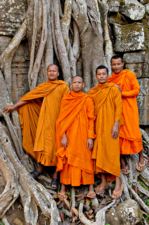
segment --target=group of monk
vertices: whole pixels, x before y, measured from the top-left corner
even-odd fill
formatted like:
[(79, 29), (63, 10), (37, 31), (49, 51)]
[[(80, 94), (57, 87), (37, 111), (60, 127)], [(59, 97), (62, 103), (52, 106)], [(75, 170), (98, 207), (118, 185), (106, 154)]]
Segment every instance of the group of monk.
[[(143, 150), (141, 134), (139, 127), (139, 118), (137, 102), (137, 98), (140, 88), (135, 74), (131, 71), (124, 68), (124, 62), (122, 56), (116, 55), (111, 58), (112, 75), (108, 76), (108, 68), (103, 65), (98, 66), (96, 70), (97, 85), (90, 89), (88, 93), (83, 92), (85, 85), (81, 76), (73, 76), (70, 88), (64, 81), (58, 80), (59, 73), (58, 66), (54, 64), (48, 66), (47, 72), (48, 76), (48, 81), (39, 85), (35, 88), (23, 96), (16, 104), (6, 106), (3, 111), (7, 113), (18, 109), (22, 133), (24, 150), (39, 164), (36, 170), (32, 172), (32, 177), (37, 178), (41, 173), (44, 167), (55, 166), (51, 186), (53, 189), (57, 189), (57, 174), (60, 173), (60, 177), (61, 189), (59, 193), (60, 198), (66, 198), (66, 184), (75, 187), (82, 185), (89, 185), (88, 198), (93, 198), (104, 193), (110, 182), (115, 180), (115, 186), (112, 195), (113, 200), (121, 197), (123, 190), (123, 184), (120, 175), (120, 171), (126, 175), (130, 173), (126, 157), (133, 154), (139, 154), (139, 159), (136, 165), (136, 169), (141, 172), (145, 166), (142, 150)], [(94, 174), (100, 175), (100, 182), (94, 190)]]

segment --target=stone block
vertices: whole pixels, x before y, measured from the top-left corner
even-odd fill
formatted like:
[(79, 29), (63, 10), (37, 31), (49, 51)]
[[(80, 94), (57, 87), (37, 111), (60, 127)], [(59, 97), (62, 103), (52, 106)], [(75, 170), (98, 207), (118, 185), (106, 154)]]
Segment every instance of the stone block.
[(125, 53), (123, 56), (123, 60), (124, 58), (125, 63), (131, 63), (129, 64), (134, 63), (141, 63), (145, 62), (145, 52), (143, 51), (144, 52), (139, 52)]
[(113, 24), (114, 28), (114, 35), (115, 39), (114, 50), (117, 52), (126, 52), (140, 50), (144, 50), (144, 41), (145, 41), (143, 24), (141, 23), (135, 23), (131, 24), (123, 25), (117, 24)]
[(109, 8), (109, 12), (118, 12), (119, 10), (120, 5), (120, 1), (118, 0), (109, 0), (108, 2)]
[(146, 4), (149, 3), (149, 0), (140, 0), (141, 5), (142, 4)]
[(145, 9), (147, 14), (149, 14), (149, 3), (145, 5)]
[(143, 74), (142, 67), (143, 66), (140, 62), (139, 64), (125, 64), (125, 66), (128, 70), (129, 69), (135, 73), (137, 77), (138, 78), (142, 77), (142, 72)]
[(0, 35), (9, 36), (14, 36), (14, 35), (20, 26), (20, 25), (23, 21), (25, 13), (26, 13), (27, 7), (27, 2), (26, 0), (22, 1), (14, 0), (13, 1), (7, 0), (1, 0), (0, 3)]
[(140, 210), (139, 206), (136, 201), (132, 200), (133, 199), (129, 199), (121, 203), (117, 206), (112, 208), (107, 212), (106, 217), (106, 223), (110, 224), (111, 225), (134, 225), (140, 222), (142, 218), (141, 208)]
[(143, 18), (145, 14), (145, 9), (144, 5), (143, 5), (136, 0), (124, 0), (124, 3), (122, 4), (120, 8), (120, 12), (127, 17), (134, 21), (137, 21), (143, 19)]
[(143, 125), (149, 125), (149, 79), (145, 78), (141, 78), (143, 79), (139, 79), (140, 87), (141, 88), (140, 93), (138, 97), (139, 114), (140, 116), (140, 124)]
[(149, 109), (139, 109), (140, 121), (140, 125), (149, 126)]
[(149, 78), (141, 78), (143, 79), (138, 79), (140, 86), (141, 89), (140, 94), (143, 95), (149, 95)]

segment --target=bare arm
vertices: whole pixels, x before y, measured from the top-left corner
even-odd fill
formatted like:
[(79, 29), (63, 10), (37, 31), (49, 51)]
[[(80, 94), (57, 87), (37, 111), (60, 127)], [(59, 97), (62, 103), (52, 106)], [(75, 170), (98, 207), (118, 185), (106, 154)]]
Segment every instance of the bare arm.
[(92, 150), (93, 146), (93, 139), (89, 138), (87, 140), (87, 146), (89, 150)]
[(66, 134), (64, 132), (64, 136), (63, 134), (61, 141), (61, 144), (65, 149), (68, 145), (68, 140)]
[(112, 128), (112, 138), (116, 139), (118, 137), (119, 133), (119, 127), (121, 119), (122, 113), (122, 104), (121, 91), (120, 93), (119, 89), (115, 89), (115, 98), (114, 96), (115, 100), (115, 120), (114, 124)]
[(7, 113), (12, 112), (15, 110), (18, 110), (16, 109), (26, 104), (26, 101), (19, 101), (15, 104), (11, 105), (7, 105), (3, 110), (3, 112)]
[(112, 138), (116, 139), (118, 137), (119, 131), (119, 121), (116, 121), (114, 124), (113, 128), (112, 129)]

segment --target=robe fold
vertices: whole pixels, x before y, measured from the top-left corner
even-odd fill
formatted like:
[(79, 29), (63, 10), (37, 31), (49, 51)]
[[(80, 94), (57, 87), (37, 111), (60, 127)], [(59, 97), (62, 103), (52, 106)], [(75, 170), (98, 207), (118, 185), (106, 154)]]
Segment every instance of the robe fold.
[(141, 134), (139, 127), (139, 115), (138, 110), (137, 99), (136, 99), (139, 93), (140, 89), (140, 88), (139, 84), (135, 75), (131, 70), (125, 69), (126, 70), (122, 70), (119, 74), (114, 74), (114, 72), (110, 78), (109, 76), (109, 82), (113, 82), (119, 86), (122, 92), (122, 105), (123, 111), (122, 109), (123, 125), (120, 129), (120, 150), (121, 154), (135, 154), (140, 152), (143, 148)]
[[(93, 164), (91, 157), (91, 150), (88, 149), (87, 144), (87, 138), (95, 138), (94, 131), (94, 104), (92, 99), (86, 94), (82, 92), (77, 93), (72, 91), (62, 99), (60, 113), (58, 118), (56, 127), (57, 145), (57, 171), (60, 171), (60, 182), (66, 185), (79, 186), (82, 184), (86, 185), (94, 183), (94, 179)], [(65, 149), (61, 144), (61, 139), (64, 134), (66, 134), (68, 141), (68, 145)]]
[(119, 138), (114, 139), (112, 136), (112, 130), (113, 126), (116, 121), (121, 121), (122, 105), (121, 94), (117, 87), (116, 88), (115, 84), (110, 83), (106, 83), (104, 84), (99, 84), (94, 87), (89, 91), (89, 95), (93, 98), (95, 105), (96, 127), (96, 137), (92, 154), (92, 158), (94, 159), (95, 165), (95, 173), (108, 173), (115, 176), (120, 176), (120, 157)]
[(56, 166), (56, 149), (55, 140), (56, 120), (58, 116), (60, 107), (60, 103), (62, 98), (69, 90), (67, 84), (63, 81), (57, 80), (55, 81), (49, 81), (41, 84), (23, 96), (20, 100), (27, 102), (27, 103), (19, 108), (19, 114), (20, 122), (22, 130), (23, 142), (23, 147), (27, 153), (31, 155), (35, 160), (45, 166)]

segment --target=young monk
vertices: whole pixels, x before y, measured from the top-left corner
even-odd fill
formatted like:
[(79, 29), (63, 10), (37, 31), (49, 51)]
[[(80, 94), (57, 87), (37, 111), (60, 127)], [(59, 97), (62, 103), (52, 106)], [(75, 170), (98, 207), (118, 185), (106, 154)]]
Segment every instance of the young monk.
[(112, 57), (111, 62), (112, 71), (113, 71), (112, 75), (109, 79), (109, 82), (113, 82), (119, 86), (121, 90), (122, 94), (122, 102), (123, 114), (122, 112), (124, 124), (120, 128), (120, 151), (122, 156), (121, 159), (122, 172), (125, 174), (129, 174), (129, 169), (124, 156), (127, 155), (135, 154), (139, 153), (139, 161), (136, 165), (136, 170), (141, 171), (144, 169), (145, 163), (142, 152), (143, 146), (142, 147), (142, 142), (141, 133), (139, 127), (139, 116), (138, 112), (137, 99), (136, 99), (139, 93), (140, 89), (140, 87), (135, 74), (131, 71), (127, 69), (124, 69), (124, 64), (123, 59), (120, 55), (116, 55)]
[[(58, 80), (59, 73), (57, 65), (48, 65), (48, 81), (39, 85), (34, 89), (29, 92), (22, 97), (16, 104), (7, 106), (4, 109), (5, 112), (11, 112), (18, 109), (19, 113), (20, 121), (22, 129), (23, 143), (23, 147), (27, 153), (33, 157), (37, 162), (44, 166), (56, 166), (56, 153), (55, 140), (56, 120), (58, 116), (60, 107), (60, 103), (62, 98), (69, 90), (67, 85), (64, 81)], [(36, 178), (41, 172), (43, 166), (39, 166), (36, 171), (33, 172), (33, 176)], [(54, 177), (52, 182), (53, 188), (56, 187), (56, 181), (57, 175), (55, 172)]]
[(120, 159), (119, 136), (119, 129), (121, 117), (122, 109), (121, 93), (116, 85), (112, 83), (108, 83), (108, 69), (103, 65), (97, 67), (96, 72), (96, 76), (98, 84), (89, 91), (89, 95), (93, 97), (95, 105), (96, 125), (96, 137), (93, 150), (92, 157), (95, 162), (95, 174), (101, 174), (101, 183), (96, 188), (96, 194), (103, 194), (108, 184), (108, 179), (115, 179), (116, 183), (115, 188), (112, 194), (112, 198), (116, 199), (121, 196), (123, 190), (123, 186), (120, 177)]
[(57, 122), (57, 130), (56, 128), (57, 136), (57, 171), (60, 171), (60, 176), (61, 190), (59, 193), (59, 198), (66, 198), (65, 185), (70, 185), (74, 187), (82, 185), (89, 185), (89, 191), (87, 197), (91, 198), (95, 197), (95, 192), (93, 191), (94, 177), (93, 166), (91, 156), (93, 146), (94, 132), (94, 107), (93, 100), (86, 94), (82, 92), (84, 85), (82, 78), (78, 76), (75, 76), (72, 81), (70, 93), (64, 97), (61, 103), (60, 113)]

